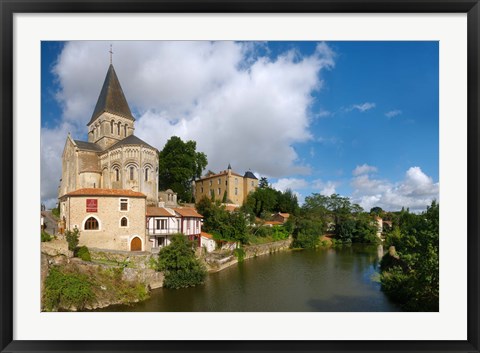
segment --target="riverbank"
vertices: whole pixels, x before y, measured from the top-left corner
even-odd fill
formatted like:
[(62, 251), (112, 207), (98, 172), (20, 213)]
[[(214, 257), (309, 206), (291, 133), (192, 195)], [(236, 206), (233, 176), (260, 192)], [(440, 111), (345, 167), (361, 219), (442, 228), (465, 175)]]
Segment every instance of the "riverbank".
[(292, 238), (288, 238), (289, 239), (269, 243), (254, 245), (250, 245), (244, 246), (241, 250), (233, 251), (216, 252), (204, 255), (203, 259), (207, 267), (207, 271), (210, 273), (215, 273), (223, 270), (242, 261), (252, 258), (290, 249)]
[[(69, 251), (65, 241), (58, 240), (42, 244), (41, 270), (42, 311), (67, 311), (94, 310), (120, 304), (133, 304), (147, 299), (151, 290), (163, 287), (164, 274), (149, 267), (153, 256), (158, 256), (147, 253), (138, 253), (92, 249), (90, 251), (92, 261), (85, 261), (73, 257), (73, 253)], [(245, 260), (290, 249), (292, 238), (286, 240), (256, 245), (244, 246), (241, 251), (221, 251), (199, 255), (207, 268), (208, 273), (216, 273)], [(65, 287), (65, 283), (71, 287)]]
[(131, 304), (147, 299), (151, 290), (162, 287), (164, 276), (162, 272), (157, 272), (149, 267), (151, 254), (122, 253), (102, 250), (89, 249), (93, 261), (84, 261), (78, 258), (74, 258), (72, 253), (62, 240), (48, 243), (42, 243), (41, 264), (41, 277), (42, 311), (72, 311), (97, 309), (119, 304)]

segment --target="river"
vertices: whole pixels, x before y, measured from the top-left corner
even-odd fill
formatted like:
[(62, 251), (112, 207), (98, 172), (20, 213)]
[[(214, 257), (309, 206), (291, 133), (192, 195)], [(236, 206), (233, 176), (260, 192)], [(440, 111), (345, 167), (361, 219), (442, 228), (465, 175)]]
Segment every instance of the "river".
[(338, 248), (296, 251), (285, 251), (246, 260), (217, 273), (209, 275), (204, 285), (184, 289), (174, 290), (160, 288), (152, 291), (149, 300), (130, 306), (119, 305), (102, 309), (99, 311), (124, 311), (147, 312), (169, 311), (206, 312), (362, 312), (383, 312), (400, 311), (401, 309), (390, 301), (380, 289), (380, 284), (374, 280), (378, 273), (379, 258), (384, 253), (381, 247), (354, 244)]

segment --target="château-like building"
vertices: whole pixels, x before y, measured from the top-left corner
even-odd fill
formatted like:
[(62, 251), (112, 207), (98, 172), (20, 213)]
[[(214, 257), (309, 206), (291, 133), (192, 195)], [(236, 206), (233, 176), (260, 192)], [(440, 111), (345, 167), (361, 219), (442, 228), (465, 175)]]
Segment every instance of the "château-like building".
[(249, 193), (254, 191), (258, 186), (258, 179), (251, 171), (247, 171), (243, 176), (233, 171), (229, 163), (227, 170), (226, 170), (219, 173), (206, 176), (195, 181), (195, 199), (197, 202), (203, 197), (213, 198), (213, 199), (232, 204), (241, 205), (245, 202)]

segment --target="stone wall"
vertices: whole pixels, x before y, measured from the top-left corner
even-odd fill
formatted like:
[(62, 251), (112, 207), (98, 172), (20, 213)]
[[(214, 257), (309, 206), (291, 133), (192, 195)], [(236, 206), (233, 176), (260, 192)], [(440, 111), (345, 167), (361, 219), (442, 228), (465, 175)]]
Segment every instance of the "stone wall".
[[(255, 257), (274, 253), (280, 251), (288, 250), (292, 242), (292, 238), (290, 238), (285, 240), (263, 244), (246, 246), (243, 249), (245, 253), (244, 260)], [(221, 251), (223, 252), (212, 253), (205, 256), (204, 260), (208, 270), (211, 273), (220, 271), (239, 262), (233, 251)]]

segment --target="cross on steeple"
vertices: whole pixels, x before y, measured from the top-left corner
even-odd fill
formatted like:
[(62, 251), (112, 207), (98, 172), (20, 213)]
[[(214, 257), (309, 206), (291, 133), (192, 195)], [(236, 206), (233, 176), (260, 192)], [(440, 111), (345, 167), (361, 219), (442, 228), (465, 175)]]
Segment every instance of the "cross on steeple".
[(112, 57), (113, 53), (112, 48), (112, 44), (110, 44), (110, 51), (109, 49), (110, 57), (110, 66), (112, 63)]

